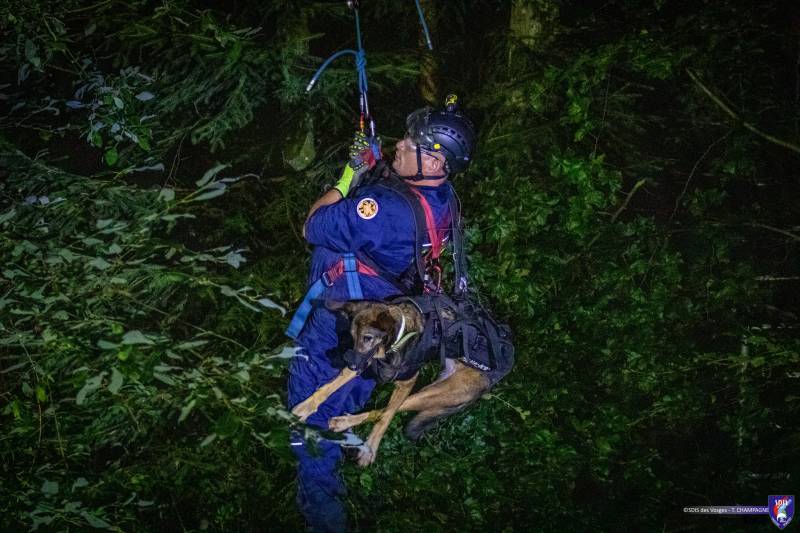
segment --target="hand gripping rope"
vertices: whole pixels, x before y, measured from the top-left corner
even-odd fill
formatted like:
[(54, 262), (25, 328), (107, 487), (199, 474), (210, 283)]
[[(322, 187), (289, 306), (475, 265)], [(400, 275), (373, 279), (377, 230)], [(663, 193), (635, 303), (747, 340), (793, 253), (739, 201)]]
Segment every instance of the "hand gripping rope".
[[(323, 62), (309, 82), (306, 88), (306, 92), (310, 92), (324, 71), (333, 61), (342, 56), (350, 54), (354, 56), (359, 89), (360, 131), (365, 134), (365, 124), (369, 124), (369, 142), (376, 160), (381, 159), (380, 147), (377, 140), (375, 123), (369, 111), (368, 96), (368, 84), (366, 70), (366, 57), (362, 44), (358, 0), (350, 0), (346, 3), (354, 12), (356, 35), (357, 50), (347, 49), (336, 52)], [(433, 50), (429, 32), (419, 0), (415, 0), (417, 10), (423, 30), (428, 48)]]

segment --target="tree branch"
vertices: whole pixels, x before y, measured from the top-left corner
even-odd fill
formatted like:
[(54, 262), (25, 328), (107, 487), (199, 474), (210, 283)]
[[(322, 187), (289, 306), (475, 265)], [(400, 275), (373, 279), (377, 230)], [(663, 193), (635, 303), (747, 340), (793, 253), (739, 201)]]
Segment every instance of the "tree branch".
[[(639, 179), (627, 194), (625, 199), (621, 205), (612, 216), (611, 223), (615, 222), (619, 215), (622, 213), (629, 203), (631, 199), (638, 189), (642, 187), (646, 181), (645, 179)], [(601, 232), (595, 235), (584, 248), (584, 251), (590, 249), (603, 233)], [(567, 263), (581, 255), (579, 254), (568, 258)]]
[(611, 223), (615, 222), (618, 217), (627, 206), (633, 196), (639, 188), (643, 186), (646, 180), (644, 179), (639, 179), (635, 184), (631, 190), (628, 193), (625, 199), (622, 204), (613, 215), (611, 219)]
[(699, 165), (705, 158), (714, 146), (729, 136), (731, 132), (728, 132), (722, 137), (711, 143), (705, 151), (695, 163), (688, 177), (680, 194), (676, 200), (673, 210), (669, 218), (669, 222), (671, 223), (687, 191), (691, 181)]
[(747, 223), (746, 225), (748, 226), (760, 228), (772, 231), (781, 234), (790, 238), (793, 240), (800, 242), (800, 235), (778, 228), (764, 224), (760, 223)]
[(800, 145), (795, 144), (778, 138), (762, 131), (752, 124), (744, 120), (708, 88), (700, 79), (698, 75), (687, 67), (685, 70), (694, 83), (723, 111), (734, 120), (741, 123), (746, 129), (768, 141), (800, 154)]

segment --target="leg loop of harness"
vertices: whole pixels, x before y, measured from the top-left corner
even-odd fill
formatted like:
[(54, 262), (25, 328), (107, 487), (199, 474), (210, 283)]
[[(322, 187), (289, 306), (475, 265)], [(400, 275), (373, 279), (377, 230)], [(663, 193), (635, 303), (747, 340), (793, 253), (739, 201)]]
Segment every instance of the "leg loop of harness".
[(347, 253), (343, 255), (344, 271), (348, 286), (348, 292), (351, 300), (363, 300), (363, 295), (360, 282), (358, 276), (358, 263), (354, 253)]
[(357, 260), (355, 253), (345, 253), (339, 261), (326, 271), (311, 285), (284, 333), (290, 338), (295, 339), (299, 336), (314, 306), (314, 300), (316, 300), (344, 274), (347, 283), (349, 300), (363, 300), (363, 293), (358, 273), (369, 275), (378, 275), (373, 269)]

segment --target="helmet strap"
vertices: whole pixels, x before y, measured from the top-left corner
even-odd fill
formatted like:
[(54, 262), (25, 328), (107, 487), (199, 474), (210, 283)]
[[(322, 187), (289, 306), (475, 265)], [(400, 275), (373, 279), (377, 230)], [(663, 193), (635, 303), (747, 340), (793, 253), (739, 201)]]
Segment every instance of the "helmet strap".
[(417, 171), (416, 175), (412, 176), (403, 177), (403, 179), (414, 181), (418, 181), (432, 179), (437, 179), (444, 178), (448, 177), (449, 173), (448, 174), (446, 170), (444, 175), (438, 176), (427, 176), (423, 174), (422, 165), (422, 151), (419, 145), (417, 145), (416, 149)]
[(417, 173), (414, 179), (417, 180), (421, 180), (425, 179), (422, 168), (422, 155), (421, 148), (417, 143), (416, 150)]

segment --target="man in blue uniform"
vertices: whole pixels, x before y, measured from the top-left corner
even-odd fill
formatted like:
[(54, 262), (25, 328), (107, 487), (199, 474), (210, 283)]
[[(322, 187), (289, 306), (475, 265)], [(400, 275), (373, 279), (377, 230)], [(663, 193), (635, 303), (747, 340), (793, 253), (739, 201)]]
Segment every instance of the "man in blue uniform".
[[(290, 409), (309, 397), (321, 386), (337, 376), (342, 366), (337, 359), (348, 324), (337, 324), (337, 316), (320, 304), (325, 300), (381, 300), (402, 294), (396, 280), (412, 267), (418, 246), (413, 211), (399, 193), (374, 182), (392, 174), (405, 181), (428, 202), (437, 228), (448, 228), (451, 215), (448, 205), (454, 193), (447, 177), (465, 169), (470, 159), (474, 140), (472, 125), (455, 107), (455, 97), (448, 97), (445, 110), (421, 109), (408, 116), (408, 134), (398, 143), (392, 167), (380, 164), (373, 169), (368, 145), (358, 135), (351, 151), (351, 160), (337, 184), (311, 206), (304, 228), (304, 237), (314, 248), (309, 279), (310, 291), (286, 332), (302, 350), (291, 364), (288, 385), (288, 402)], [(343, 452), (336, 442), (323, 439), (311, 444), (296, 431), (290, 443), (298, 459), (298, 504), (313, 531), (342, 531), (346, 529), (346, 516), (341, 499), (346, 490), (337, 469)], [(305, 423), (319, 429), (327, 429), (330, 418), (360, 411), (368, 399), (376, 381), (358, 376), (330, 396)], [(380, 175), (358, 187), (361, 176), (370, 170)]]

